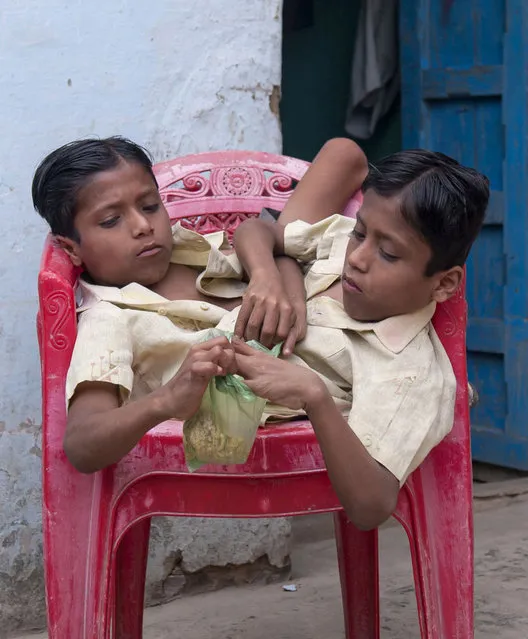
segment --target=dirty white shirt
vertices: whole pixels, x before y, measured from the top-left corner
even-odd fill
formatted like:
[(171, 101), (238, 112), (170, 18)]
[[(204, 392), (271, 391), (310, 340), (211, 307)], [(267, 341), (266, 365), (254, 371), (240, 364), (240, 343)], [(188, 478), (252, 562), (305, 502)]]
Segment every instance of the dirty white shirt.
[[(308, 328), (306, 338), (297, 345), (291, 361), (312, 368), (322, 378), (339, 408), (346, 414), (350, 426), (373, 457), (384, 466), (402, 483), (453, 426), (456, 383), (449, 359), (431, 324), (435, 303), (417, 312), (372, 323), (359, 322), (347, 316), (341, 303), (321, 294), (340, 278), (346, 248), (355, 220), (336, 215), (312, 225), (297, 220), (285, 227), (285, 252), (305, 265)], [(79, 314), (78, 333), (67, 379), (66, 392), (68, 402), (80, 383), (87, 381), (109, 382), (119, 387), (123, 402), (139, 397), (167, 382), (178, 370), (191, 346), (204, 340), (212, 327), (228, 331), (234, 328), (239, 308), (227, 311), (214, 304), (200, 301), (171, 301), (138, 284), (117, 288), (89, 284), (82, 279), (79, 283)], [(202, 236), (177, 224), (173, 230), (174, 245), (171, 261), (196, 267), (200, 272), (196, 286), (202, 293), (223, 298), (239, 297), (245, 289), (241, 266), (236, 256), (221, 253), (228, 245), (222, 232)], [(284, 418), (299, 414), (286, 408), (268, 405), (265, 417)]]

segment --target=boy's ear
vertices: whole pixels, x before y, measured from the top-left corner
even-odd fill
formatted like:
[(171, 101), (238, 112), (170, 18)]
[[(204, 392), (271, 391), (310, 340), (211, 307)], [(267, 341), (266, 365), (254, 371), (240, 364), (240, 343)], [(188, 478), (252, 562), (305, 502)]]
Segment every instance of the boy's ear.
[(74, 266), (82, 266), (82, 261), (80, 253), (80, 249), (79, 244), (75, 241), (69, 238), (57, 235), (53, 237), (57, 242), (61, 249), (64, 250), (70, 259)]
[(438, 282), (433, 290), (432, 299), (437, 302), (444, 302), (453, 296), (457, 290), (462, 280), (463, 274), (463, 268), (459, 266), (455, 266), (448, 270), (438, 274)]

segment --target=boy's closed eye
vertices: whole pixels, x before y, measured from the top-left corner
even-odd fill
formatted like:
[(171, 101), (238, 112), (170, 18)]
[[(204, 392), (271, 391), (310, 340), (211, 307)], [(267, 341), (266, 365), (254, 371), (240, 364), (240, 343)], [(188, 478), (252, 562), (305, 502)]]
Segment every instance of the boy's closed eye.
[(389, 253), (381, 247), (380, 246), (379, 250), (381, 257), (385, 260), (389, 262), (394, 262), (400, 259), (399, 257), (391, 253)]
[(115, 226), (118, 222), (119, 220), (119, 216), (115, 215), (105, 219), (100, 222), (99, 221), (99, 226), (103, 228), (111, 228)]
[(356, 228), (354, 228), (349, 235), (350, 238), (355, 239), (358, 241), (362, 241), (366, 238), (365, 233), (362, 232)]
[[(386, 250), (380, 246), (379, 249), (380, 256), (385, 260), (389, 262), (394, 262), (401, 258), (398, 256)], [(354, 239), (359, 242), (363, 242), (366, 238), (366, 234), (359, 229), (354, 228), (348, 236)]]
[(148, 205), (144, 205), (142, 208), (143, 211), (147, 213), (154, 213), (158, 211), (160, 207), (160, 206), (159, 202), (158, 202)]

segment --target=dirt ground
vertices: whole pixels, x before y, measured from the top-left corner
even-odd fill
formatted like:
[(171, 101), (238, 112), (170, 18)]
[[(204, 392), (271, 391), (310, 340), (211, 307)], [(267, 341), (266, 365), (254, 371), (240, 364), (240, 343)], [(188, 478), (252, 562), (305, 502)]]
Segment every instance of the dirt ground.
[[(331, 521), (324, 515), (296, 522), (292, 578), (288, 583), (297, 585), (297, 592), (285, 592), (280, 584), (231, 588), (203, 595), (190, 596), (146, 611), (144, 639), (270, 639), (340, 639), (344, 637), (341, 603), (334, 542), (331, 536)], [(477, 492), (475, 506), (476, 557), (475, 576), (476, 598), (475, 610), (477, 639), (526, 639), (528, 635), (528, 479), (502, 482), (502, 489), (495, 491), (489, 487)], [(398, 525), (383, 528), (380, 535), (381, 555), (381, 577), (382, 639), (420, 639), (408, 548), (404, 533)], [(23, 639), (46, 639), (46, 634), (33, 634)]]

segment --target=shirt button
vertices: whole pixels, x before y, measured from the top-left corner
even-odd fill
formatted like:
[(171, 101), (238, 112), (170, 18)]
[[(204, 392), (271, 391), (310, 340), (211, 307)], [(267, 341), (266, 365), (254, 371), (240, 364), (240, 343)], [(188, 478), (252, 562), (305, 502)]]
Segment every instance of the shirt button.
[(207, 303), (201, 303), (200, 306), (201, 310), (206, 311), (208, 311), (210, 307), (209, 306)]
[(366, 435), (363, 439), (363, 443), (365, 447), (370, 447), (372, 444), (372, 439), (370, 435)]
[(158, 309), (158, 315), (166, 316), (167, 314), (167, 313), (166, 309), (162, 308)]

